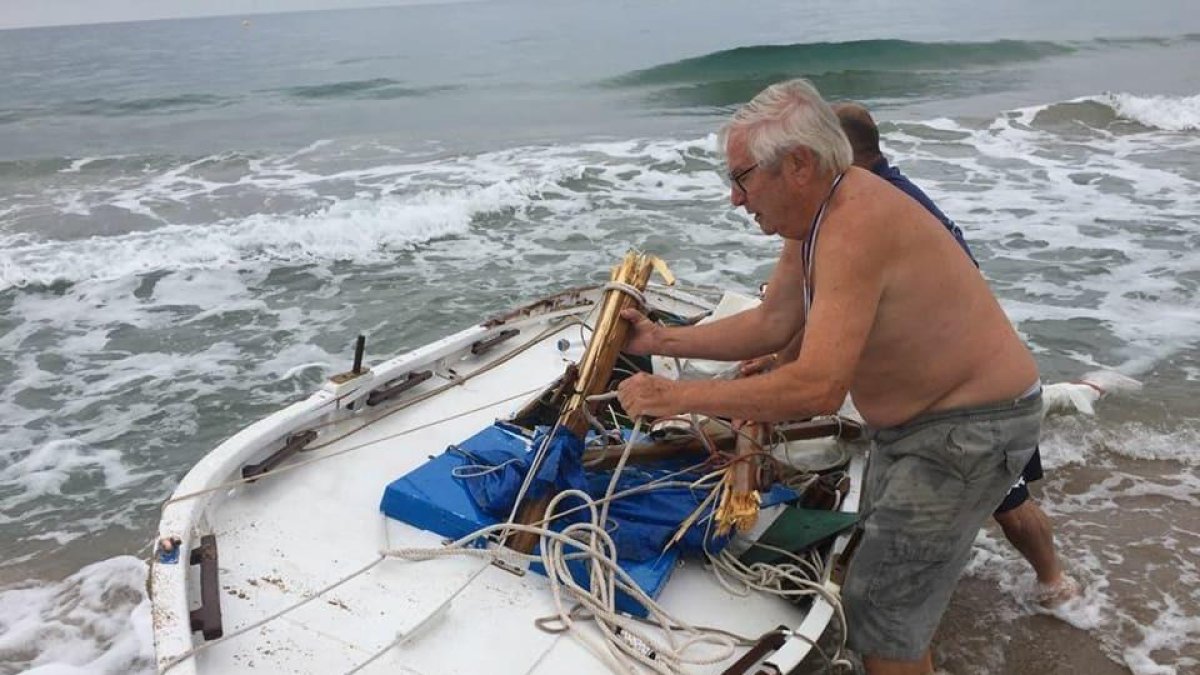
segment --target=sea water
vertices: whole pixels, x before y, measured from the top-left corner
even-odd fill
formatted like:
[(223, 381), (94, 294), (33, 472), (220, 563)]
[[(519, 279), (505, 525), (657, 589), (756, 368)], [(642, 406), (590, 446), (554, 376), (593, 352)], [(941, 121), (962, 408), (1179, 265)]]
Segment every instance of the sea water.
[(934, 645), (936, 661), (951, 673), (1200, 673), (1200, 201), (1200, 14), (1190, 2), (914, 3), (894, 7), (872, 2), (563, 2), (514, 0), (0, 31), (0, 603), (0, 673), (150, 673), (154, 667), (144, 560), (161, 504), (190, 466), (235, 431), (305, 395), (348, 365), (355, 335), (367, 334), (369, 362), (414, 348), (501, 310), (571, 285), (593, 282), (630, 246), (658, 254), (687, 282), (753, 290), (766, 278), (780, 246), (729, 206), (715, 131), (732, 110), (772, 81), (808, 76), (828, 98), (864, 101), (880, 121), (885, 152), (962, 227), (1003, 307), (1036, 353), (1045, 381), (1070, 380), (1102, 367), (1142, 380), (1143, 392), (1101, 400), (1096, 417), (1051, 418), (1041, 447), (1048, 475), (1033, 491), (1053, 521), (1060, 552), (1085, 589), (1082, 599), (1049, 616), (1029, 601), (1032, 573), (994, 526), (984, 530)]

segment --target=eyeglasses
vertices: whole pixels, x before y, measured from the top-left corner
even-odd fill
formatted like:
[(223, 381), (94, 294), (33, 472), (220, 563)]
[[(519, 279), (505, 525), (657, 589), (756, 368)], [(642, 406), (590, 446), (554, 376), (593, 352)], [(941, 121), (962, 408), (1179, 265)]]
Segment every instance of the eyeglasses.
[(738, 188), (743, 194), (747, 194), (747, 189), (741, 180), (756, 169), (760, 164), (755, 163), (747, 168), (736, 173), (730, 173), (726, 175), (727, 180)]

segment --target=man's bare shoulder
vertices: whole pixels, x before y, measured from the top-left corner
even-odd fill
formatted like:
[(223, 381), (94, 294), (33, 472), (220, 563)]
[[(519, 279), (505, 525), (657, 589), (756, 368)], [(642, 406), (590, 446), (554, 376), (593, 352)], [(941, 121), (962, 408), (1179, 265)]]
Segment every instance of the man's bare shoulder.
[(898, 228), (897, 222), (903, 220), (906, 210), (902, 201), (896, 199), (896, 191), (887, 183), (868, 171), (852, 166), (831, 203), (820, 236), (819, 249), (836, 250), (839, 256), (862, 260), (874, 261), (885, 253), (894, 243)]
[(866, 219), (878, 218), (886, 213), (901, 209), (906, 205), (905, 195), (891, 184), (869, 171), (857, 167), (853, 167), (847, 171), (839, 196), (838, 203), (849, 206), (852, 213)]

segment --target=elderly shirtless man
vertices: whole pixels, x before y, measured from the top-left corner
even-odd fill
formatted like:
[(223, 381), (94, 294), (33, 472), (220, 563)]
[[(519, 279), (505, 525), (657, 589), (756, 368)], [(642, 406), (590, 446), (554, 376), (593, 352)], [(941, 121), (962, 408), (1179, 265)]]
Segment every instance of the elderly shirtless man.
[(785, 243), (760, 306), (711, 324), (665, 328), (630, 310), (625, 315), (633, 324), (628, 351), (732, 361), (755, 358), (781, 350), (798, 334), (804, 334), (798, 358), (762, 375), (727, 381), (673, 381), (641, 373), (619, 386), (620, 402), (631, 415), (671, 415), (689, 412), (772, 423), (835, 413), (849, 391), (872, 432), (873, 447), (860, 526), (864, 533), (842, 589), (851, 642), (871, 674), (933, 672), (929, 643), (967, 559), (976, 533), (1003, 498), (1038, 444), (1042, 407), (1037, 366), (971, 261), (925, 208), (868, 171), (851, 166), (851, 149), (835, 115), (809, 82), (794, 80), (770, 86), (737, 112), (722, 131), (733, 205), (746, 208), (766, 235), (779, 235)]

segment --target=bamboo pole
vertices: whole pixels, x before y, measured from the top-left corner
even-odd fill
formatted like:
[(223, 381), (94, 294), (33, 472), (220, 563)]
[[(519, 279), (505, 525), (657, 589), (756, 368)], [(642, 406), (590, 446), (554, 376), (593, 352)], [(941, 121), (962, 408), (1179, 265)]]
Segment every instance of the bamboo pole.
[[(579, 364), (575, 392), (564, 405), (557, 423), (579, 438), (583, 439), (589, 427), (584, 407), (590, 405), (586, 398), (605, 391), (615, 363), (627, 340), (630, 324), (619, 316), (624, 309), (638, 307), (638, 301), (629, 293), (619, 288), (609, 288), (605, 293), (592, 337)], [(610, 273), (610, 282), (631, 287), (640, 293), (645, 290), (652, 272), (657, 268), (670, 284), (673, 280), (660, 259), (654, 257), (630, 251)], [(553, 495), (548, 495), (534, 501), (526, 501), (518, 510), (516, 521), (522, 524), (544, 521), (546, 508)], [(506, 545), (515, 550), (525, 553), (531, 553), (537, 541), (537, 535), (527, 532), (517, 532), (509, 538)]]
[(758, 482), (759, 469), (766, 439), (770, 436), (770, 425), (747, 421), (742, 427), (735, 446), (735, 461), (727, 470), (721, 484), (721, 497), (715, 515), (717, 535), (724, 535), (734, 529), (742, 533), (747, 532), (756, 522), (761, 501)]

